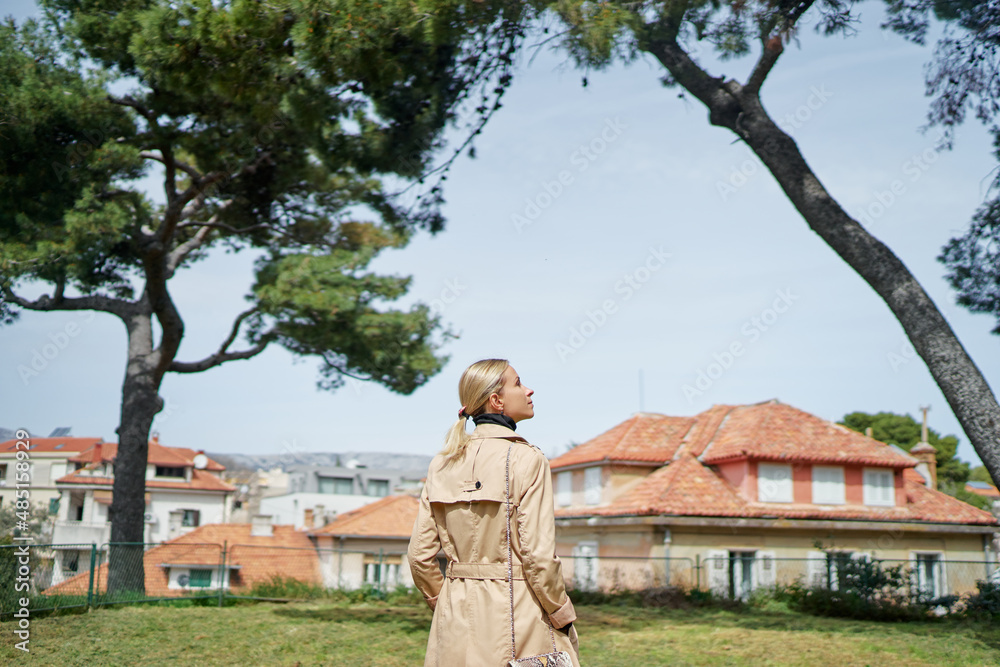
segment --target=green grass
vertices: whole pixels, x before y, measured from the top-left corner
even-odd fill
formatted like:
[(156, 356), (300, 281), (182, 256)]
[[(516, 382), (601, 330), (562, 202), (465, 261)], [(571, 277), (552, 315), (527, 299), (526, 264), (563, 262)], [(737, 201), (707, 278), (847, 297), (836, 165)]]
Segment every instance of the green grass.
[[(29, 656), (14, 648), (13, 622), (0, 623), (0, 664), (75, 665), (239, 665), (336, 666), (352, 664), (379, 666), (421, 665), (432, 615), (424, 606), (400, 603), (315, 601), (285, 604), (237, 604), (222, 608), (157, 604), (124, 606), (32, 620)], [(583, 667), (621, 666), (635, 664), (670, 665), (995, 665), (1000, 663), (1000, 629), (986, 622), (952, 621), (888, 624), (798, 615), (773, 602), (763, 609), (731, 611), (708, 608), (683, 610), (612, 605), (582, 605), (578, 607)]]

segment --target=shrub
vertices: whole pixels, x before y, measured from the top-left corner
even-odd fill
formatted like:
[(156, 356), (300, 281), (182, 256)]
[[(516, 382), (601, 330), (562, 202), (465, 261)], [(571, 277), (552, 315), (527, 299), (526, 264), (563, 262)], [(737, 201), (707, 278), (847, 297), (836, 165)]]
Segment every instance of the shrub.
[(968, 616), (978, 616), (995, 617), (1000, 616), (1000, 583), (985, 581), (977, 581), (977, 592), (972, 594), (962, 601), (961, 613)]
[(808, 614), (888, 622), (927, 620), (931, 618), (930, 609), (943, 601), (928, 599), (912, 586), (909, 570), (900, 565), (887, 567), (876, 561), (865, 561), (855, 560), (842, 564), (834, 583), (836, 590), (819, 587), (807, 587), (797, 584), (785, 587), (775, 594), (775, 599), (786, 602), (791, 609)]

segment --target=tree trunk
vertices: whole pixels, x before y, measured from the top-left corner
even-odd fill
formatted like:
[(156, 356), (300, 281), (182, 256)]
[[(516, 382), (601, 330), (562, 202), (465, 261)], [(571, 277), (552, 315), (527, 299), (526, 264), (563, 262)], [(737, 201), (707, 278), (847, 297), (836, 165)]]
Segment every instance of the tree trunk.
[(650, 42), (650, 51), (670, 72), (677, 82), (707, 106), (710, 124), (730, 129), (749, 146), (773, 175), (784, 192), (811, 228), (881, 296), (901, 325), (916, 351), (925, 362), (963, 429), (994, 481), (1000, 487), (1000, 406), (986, 381), (936, 306), (916, 279), (893, 252), (848, 215), (826, 190), (806, 162), (793, 139), (774, 123), (760, 102), (759, 88), (781, 51), (766, 50), (748, 85), (709, 76), (694, 63), (675, 41)]
[(122, 395), (122, 406), (118, 436), (118, 446), (114, 467), (111, 540), (109, 558), (108, 593), (144, 592), (144, 543), (145, 485), (149, 435), (154, 417), (163, 407), (158, 392), (162, 377), (158, 360), (159, 354), (152, 350), (152, 336), (151, 315), (147, 312), (134, 315), (127, 320), (129, 339), (129, 355)]

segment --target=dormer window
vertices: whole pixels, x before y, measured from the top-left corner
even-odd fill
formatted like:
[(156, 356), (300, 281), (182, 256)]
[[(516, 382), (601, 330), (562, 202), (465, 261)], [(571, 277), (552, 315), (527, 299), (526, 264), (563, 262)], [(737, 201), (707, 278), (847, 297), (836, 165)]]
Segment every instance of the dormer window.
[(812, 466), (812, 502), (816, 504), (845, 504), (845, 495), (844, 472), (843, 467), (829, 466)]
[(787, 464), (759, 463), (758, 468), (758, 502), (793, 503), (793, 491), (791, 465)]
[(893, 470), (865, 468), (863, 475), (863, 501), (865, 505), (882, 506), (895, 506), (895, 494), (894, 475)]
[(156, 466), (156, 477), (168, 477), (185, 478), (185, 471), (184, 467)]

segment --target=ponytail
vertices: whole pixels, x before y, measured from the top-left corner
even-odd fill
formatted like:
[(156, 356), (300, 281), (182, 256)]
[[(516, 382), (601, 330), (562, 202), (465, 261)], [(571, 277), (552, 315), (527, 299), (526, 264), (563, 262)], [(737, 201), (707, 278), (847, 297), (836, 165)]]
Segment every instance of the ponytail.
[(440, 453), (444, 457), (448, 459), (454, 459), (461, 458), (470, 440), (470, 436), (466, 432), (466, 417), (460, 417), (449, 430), (447, 434), (444, 447)]
[(459, 399), (464, 407), (459, 418), (448, 431), (444, 447), (440, 453), (445, 459), (454, 460), (462, 458), (471, 439), (465, 429), (466, 417), (485, 413), (490, 396), (496, 393), (502, 393), (503, 385), (503, 375), (509, 365), (505, 359), (485, 359), (470, 365), (462, 374), (459, 384)]

